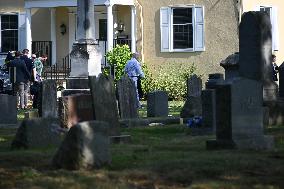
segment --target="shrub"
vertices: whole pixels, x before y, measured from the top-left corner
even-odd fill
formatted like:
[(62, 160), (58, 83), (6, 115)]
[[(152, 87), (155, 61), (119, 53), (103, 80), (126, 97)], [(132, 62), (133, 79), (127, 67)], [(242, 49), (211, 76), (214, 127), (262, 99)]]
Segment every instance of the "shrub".
[(121, 78), (121, 77), (124, 73), (124, 68), (128, 60), (130, 60), (132, 54), (128, 45), (115, 45), (117, 46), (110, 51), (106, 53), (106, 57), (107, 61), (111, 66), (115, 68), (115, 82)]
[(192, 75), (193, 75), (196, 70), (196, 68), (194, 64), (183, 64), (173, 63), (169, 63), (162, 66), (158, 67), (158, 69), (151, 69), (156, 72), (154, 76), (150, 71), (146, 64), (143, 64), (143, 70), (145, 73), (145, 79), (142, 80), (142, 89), (144, 93), (145, 94), (146, 94), (151, 91), (158, 90), (163, 90), (168, 92), (169, 99), (172, 100), (183, 100), (186, 96), (186, 79)]

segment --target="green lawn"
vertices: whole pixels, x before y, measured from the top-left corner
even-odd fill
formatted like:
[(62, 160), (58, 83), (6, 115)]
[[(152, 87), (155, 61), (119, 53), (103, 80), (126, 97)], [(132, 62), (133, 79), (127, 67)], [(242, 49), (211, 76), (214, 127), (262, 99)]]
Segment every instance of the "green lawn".
[[(112, 161), (111, 165), (99, 170), (81, 171), (55, 170), (50, 164), (52, 158), (57, 148), (20, 150), (10, 150), (10, 144), (15, 134), (15, 129), (0, 128), (0, 189), (58, 189), (92, 189), (96, 188), (101, 189), (186, 189), (186, 188), (197, 189), (280, 189), (284, 188), (284, 126), (277, 126), (266, 128), (265, 133), (275, 136), (276, 146), (273, 151), (233, 150), (226, 150), (206, 151), (205, 146), (206, 140), (215, 138), (212, 136), (192, 136), (190, 128), (179, 125), (173, 125), (169, 126), (158, 126), (139, 128), (127, 128), (121, 129), (122, 134), (130, 134), (133, 141), (129, 144), (112, 144), (111, 149), (112, 157)], [(182, 103), (171, 104), (170, 105), (170, 115), (178, 115)], [(22, 111), (18, 117), (22, 119)]]

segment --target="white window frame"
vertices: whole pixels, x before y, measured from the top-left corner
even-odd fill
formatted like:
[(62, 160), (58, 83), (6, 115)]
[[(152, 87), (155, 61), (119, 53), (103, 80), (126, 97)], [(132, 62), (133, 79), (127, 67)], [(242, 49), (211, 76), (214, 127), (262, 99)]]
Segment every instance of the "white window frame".
[(270, 17), (272, 28), (272, 51), (279, 51), (279, 38), (278, 21), (278, 12), (277, 7), (269, 5), (259, 5), (255, 7), (256, 12), (257, 11), (260, 11), (261, 8), (269, 8), (270, 10)]
[[(170, 38), (172, 46), (171, 47), (172, 52), (193, 52), (195, 48), (195, 23), (194, 19), (195, 15), (195, 10), (194, 6), (180, 6), (176, 7), (171, 7), (170, 16), (171, 21), (170, 24)], [(192, 40), (193, 46), (192, 48), (178, 49), (179, 48), (174, 49), (173, 44), (174, 46), (174, 35), (173, 37), (174, 31), (174, 25), (173, 20), (174, 14), (173, 16), (174, 9), (178, 9), (180, 8), (191, 8), (192, 10), (192, 18), (191, 23), (193, 30), (193, 36)]]
[[(205, 51), (205, 44), (204, 40), (205, 36), (205, 33), (204, 8), (203, 6), (193, 5), (176, 5), (174, 6), (162, 7), (160, 13), (160, 22), (161, 42), (161, 52), (196, 52)], [(179, 8), (192, 8), (192, 17), (193, 37), (193, 46), (192, 48), (180, 49), (174, 49), (173, 46), (174, 39), (173, 36), (173, 10)], [(197, 30), (196, 26), (200, 24), (203, 33), (198, 36), (202, 38), (201, 40), (202, 42), (201, 47), (197, 47)], [(168, 21), (168, 24), (164, 24), (164, 21), (161, 19), (165, 19), (165, 13), (166, 12), (162, 13), (162, 9), (166, 10), (167, 8), (168, 10), (168, 18), (165, 20)], [(202, 17), (201, 21), (197, 21), (197, 13), (196, 9), (200, 9), (202, 11), (202, 15), (198, 15)], [(162, 35), (167, 35), (167, 31), (168, 33), (168, 44), (164, 44), (163, 40), (164, 36)], [(166, 48), (164, 48), (164, 45), (166, 45)]]
[[(2, 18), (1, 20), (2, 15), (13, 15), (18, 16), (18, 20), (19, 20), (19, 16), (18, 13), (10, 12), (8, 13), (0, 13), (0, 52), (3, 53), (8, 53), (6, 52), (2, 52), (2, 26), (1, 28), (2, 22)], [(18, 32), (18, 49), (19, 47), (19, 27), (17, 28)], [(14, 28), (13, 30), (15, 30)], [(17, 48), (16, 50), (18, 50)]]

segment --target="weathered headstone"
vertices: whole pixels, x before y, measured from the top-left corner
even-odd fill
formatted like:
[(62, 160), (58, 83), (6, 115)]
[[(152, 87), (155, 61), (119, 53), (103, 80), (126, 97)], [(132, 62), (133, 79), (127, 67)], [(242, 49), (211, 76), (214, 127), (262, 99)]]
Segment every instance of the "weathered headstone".
[(213, 89), (206, 89), (202, 91), (201, 100), (202, 98), (202, 126), (208, 128), (212, 128), (213, 131), (217, 130), (216, 129), (216, 97), (215, 90)]
[(195, 74), (191, 76), (192, 77), (187, 78), (187, 97), (193, 96), (195, 97), (199, 97), (201, 96), (202, 86), (202, 79)]
[(96, 121), (92, 121), (88, 122), (83, 122), (79, 123), (71, 128), (68, 132), (64, 140), (53, 158), (52, 164), (57, 168), (60, 168), (72, 170), (84, 169), (101, 168), (102, 166), (110, 164), (111, 160), (109, 135), (108, 133), (109, 127), (108, 123), (104, 122)]
[(127, 76), (125, 74), (124, 77), (123, 75), (119, 81), (118, 79), (117, 86), (117, 93), (118, 97), (119, 109), (120, 117), (124, 119), (131, 118), (136, 118), (138, 117), (137, 104), (136, 90), (134, 82)]
[(206, 89), (202, 90), (201, 100), (202, 102), (202, 126), (206, 128), (212, 128), (212, 131), (215, 131), (216, 127), (216, 94), (214, 89), (224, 82), (224, 75), (220, 73), (212, 73), (214, 74), (209, 74), (209, 77), (206, 83), (205, 82)]
[(233, 79), (239, 76), (239, 54), (238, 52), (231, 55), (229, 55), (226, 59), (221, 61), (220, 66), (222, 66), (225, 70), (225, 80), (228, 81)]
[(38, 110), (39, 116), (44, 118), (49, 117), (57, 117), (57, 92), (56, 81), (54, 80), (46, 80), (42, 81), (40, 92), (39, 108)]
[(240, 38), (239, 47), (240, 51), (239, 68), (240, 76), (251, 79), (263, 82), (263, 96), (264, 100), (276, 100), (278, 95), (278, 88), (273, 79), (272, 74), (273, 76), (272, 57), (272, 41), (271, 24), (269, 15), (263, 12), (245, 12), (242, 17), (242, 21), (240, 25)]
[(273, 137), (263, 135), (263, 111), (262, 88), (262, 82), (249, 79), (241, 78), (237, 80), (234, 80), (232, 84), (227, 84), (221, 85), (216, 88), (216, 141), (207, 141), (207, 148), (221, 147), (222, 148), (231, 148), (236, 147), (240, 149), (272, 149), (274, 144)]
[(168, 96), (167, 92), (163, 91), (152, 91), (154, 92), (149, 92), (147, 96), (147, 117), (167, 117), (169, 112), (168, 107)]
[(209, 76), (207, 82), (205, 84), (206, 89), (213, 89), (217, 86), (216, 85), (222, 84), (224, 81), (224, 75), (220, 73), (212, 73), (214, 74), (209, 74)]
[(57, 146), (61, 143), (62, 133), (63, 135), (62, 130), (60, 126), (59, 120), (56, 118), (35, 118), (31, 119), (28, 119), (23, 121), (18, 129), (15, 137), (11, 144), (12, 149), (23, 148), (48, 147), (53, 146)]
[(89, 76), (89, 78), (91, 93), (95, 118), (96, 120), (100, 121), (104, 121), (108, 123), (109, 125), (109, 135), (111, 136), (120, 134), (119, 128), (118, 113), (115, 92), (113, 79), (107, 75), (101, 74), (98, 77), (94, 76)]
[(182, 118), (188, 118), (196, 116), (201, 116), (202, 114), (202, 105), (201, 96), (191, 96), (187, 97), (186, 101), (181, 111), (180, 116)]
[(202, 80), (198, 76), (194, 74), (189, 78), (187, 80), (187, 98), (185, 103), (181, 111), (180, 116), (181, 117), (183, 118), (187, 118), (195, 116), (201, 116), (202, 112), (201, 92), (202, 90)]
[[(238, 148), (244, 148), (267, 149), (272, 149), (274, 144), (273, 137), (265, 136), (263, 134), (263, 99), (261, 94), (262, 90), (262, 82), (246, 79), (241, 79), (234, 82), (231, 87), (231, 103), (232, 125), (232, 137)], [(246, 91), (245, 93), (242, 91)]]
[(252, 12), (247, 12), (243, 14), (239, 29), (240, 39), (239, 44), (240, 56), (239, 61), (239, 65), (240, 76), (251, 79), (261, 81), (267, 80), (272, 81), (272, 67), (271, 60), (272, 48), (271, 46), (272, 42), (271, 25), (269, 15), (263, 12), (254, 12), (250, 11)]
[(17, 122), (17, 97), (15, 96), (10, 95), (6, 94), (0, 94), (0, 111), (1, 109), (0, 118), (0, 124), (16, 124)]
[(79, 122), (94, 120), (95, 119), (94, 115), (93, 111), (94, 112), (92, 104), (92, 99), (91, 95), (85, 94), (78, 94), (74, 95), (66, 96), (59, 98), (59, 105), (58, 112), (61, 122), (61, 126), (66, 128), (70, 128)]

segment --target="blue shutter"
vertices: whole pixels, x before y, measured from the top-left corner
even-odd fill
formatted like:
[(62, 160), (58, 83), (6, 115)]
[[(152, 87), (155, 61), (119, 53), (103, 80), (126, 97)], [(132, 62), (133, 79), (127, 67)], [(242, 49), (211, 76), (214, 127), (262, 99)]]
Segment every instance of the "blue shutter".
[(205, 43), (204, 36), (205, 38), (204, 31), (204, 7), (202, 6), (195, 6), (194, 10), (195, 14), (194, 18), (195, 20), (195, 37), (194, 50), (197, 51), (205, 51)]
[(170, 50), (170, 12), (172, 10), (168, 7), (164, 7), (160, 8), (160, 23), (161, 41), (161, 52), (169, 52)]

